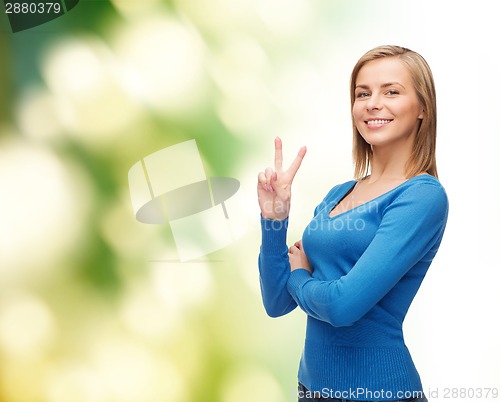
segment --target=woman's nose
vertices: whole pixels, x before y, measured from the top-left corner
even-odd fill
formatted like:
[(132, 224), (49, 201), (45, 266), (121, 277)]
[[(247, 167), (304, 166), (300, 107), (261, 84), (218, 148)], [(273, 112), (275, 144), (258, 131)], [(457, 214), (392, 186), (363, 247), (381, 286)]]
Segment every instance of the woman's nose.
[(368, 111), (369, 110), (380, 110), (382, 107), (382, 103), (379, 95), (377, 94), (372, 94), (367, 101), (366, 106)]

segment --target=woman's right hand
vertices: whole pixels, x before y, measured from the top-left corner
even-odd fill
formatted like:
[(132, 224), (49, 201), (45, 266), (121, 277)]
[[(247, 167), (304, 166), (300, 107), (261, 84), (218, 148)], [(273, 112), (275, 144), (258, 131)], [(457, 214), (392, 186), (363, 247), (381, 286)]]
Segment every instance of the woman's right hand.
[(294, 177), (297, 172), (306, 153), (306, 147), (301, 147), (290, 167), (286, 170), (281, 169), (283, 160), (282, 153), (282, 140), (277, 136), (274, 143), (275, 147), (274, 169), (268, 167), (264, 172), (260, 172), (258, 176), (258, 183), (257, 188), (259, 204), (263, 218), (274, 220), (283, 220), (288, 217), (290, 208), (291, 192), (291, 187)]

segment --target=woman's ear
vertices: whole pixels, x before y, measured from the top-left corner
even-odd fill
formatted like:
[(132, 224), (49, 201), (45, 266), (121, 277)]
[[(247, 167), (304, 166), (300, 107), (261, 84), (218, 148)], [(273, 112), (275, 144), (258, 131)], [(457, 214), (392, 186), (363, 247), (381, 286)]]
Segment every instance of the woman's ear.
[(425, 115), (425, 111), (423, 108), (420, 114), (419, 113), (418, 119), (423, 120), (423, 119)]

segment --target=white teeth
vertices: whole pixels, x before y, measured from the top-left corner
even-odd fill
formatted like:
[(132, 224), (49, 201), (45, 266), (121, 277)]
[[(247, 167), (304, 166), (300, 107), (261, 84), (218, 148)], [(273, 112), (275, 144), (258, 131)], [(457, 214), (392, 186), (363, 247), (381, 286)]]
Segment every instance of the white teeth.
[(386, 124), (390, 122), (392, 120), (370, 120), (366, 122), (368, 123), (366, 124), (371, 125), (377, 125)]

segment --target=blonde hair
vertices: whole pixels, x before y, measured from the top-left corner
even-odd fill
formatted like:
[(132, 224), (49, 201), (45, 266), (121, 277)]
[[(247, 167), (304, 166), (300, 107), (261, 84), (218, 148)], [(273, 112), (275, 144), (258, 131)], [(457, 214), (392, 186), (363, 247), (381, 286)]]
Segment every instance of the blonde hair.
[[(418, 99), (424, 110), (424, 115), (415, 137), (412, 153), (406, 165), (406, 177), (410, 178), (421, 172), (426, 172), (433, 176), (438, 177), (435, 157), (436, 143), (436, 92), (432, 73), (428, 64), (420, 54), (406, 48), (398, 46), (379, 46), (365, 53), (358, 61), (353, 69), (350, 82), (351, 111), (355, 101), (355, 90), (357, 76), (362, 67), (371, 61), (386, 57), (396, 57), (403, 63), (410, 73)], [(363, 138), (359, 132), (353, 120), (353, 148), (354, 176), (359, 179), (367, 175), (369, 171), (372, 158), (372, 148)]]

